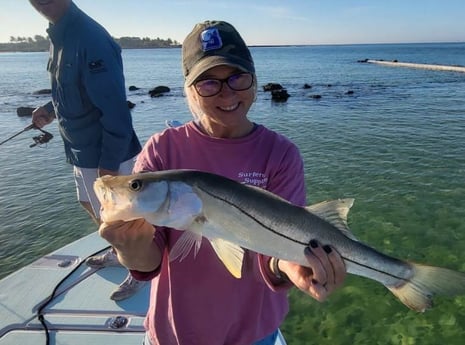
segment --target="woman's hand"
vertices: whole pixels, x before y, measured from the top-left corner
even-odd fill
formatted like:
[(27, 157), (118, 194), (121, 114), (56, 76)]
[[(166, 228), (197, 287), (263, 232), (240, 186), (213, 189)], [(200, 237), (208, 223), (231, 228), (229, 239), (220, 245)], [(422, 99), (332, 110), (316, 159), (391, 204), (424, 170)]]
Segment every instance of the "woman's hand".
[(101, 223), (99, 230), (100, 236), (109, 242), (117, 252), (118, 258), (121, 264), (130, 269), (146, 272), (154, 271), (160, 264), (162, 256), (160, 249), (153, 240), (155, 230), (154, 226), (143, 219), (138, 219), (126, 222), (120, 221), (109, 223)]
[(302, 291), (308, 294), (320, 302), (324, 301), (334, 290), (342, 285), (346, 275), (346, 271), (344, 263), (341, 257), (333, 247), (327, 245), (321, 246), (316, 240), (312, 240), (309, 247), (305, 248), (305, 254), (310, 267), (301, 266), (295, 263), (283, 260), (279, 260), (278, 265), (279, 270), (284, 273), (295, 286)]

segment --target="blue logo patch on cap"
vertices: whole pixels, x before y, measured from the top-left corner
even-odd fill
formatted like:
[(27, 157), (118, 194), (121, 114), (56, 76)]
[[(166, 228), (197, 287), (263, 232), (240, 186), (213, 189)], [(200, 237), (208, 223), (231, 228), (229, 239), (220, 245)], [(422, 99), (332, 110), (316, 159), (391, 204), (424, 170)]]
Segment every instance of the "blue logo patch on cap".
[(201, 36), (202, 49), (203, 51), (207, 51), (216, 49), (220, 49), (223, 45), (221, 37), (217, 28), (208, 28), (201, 33), (200, 38)]

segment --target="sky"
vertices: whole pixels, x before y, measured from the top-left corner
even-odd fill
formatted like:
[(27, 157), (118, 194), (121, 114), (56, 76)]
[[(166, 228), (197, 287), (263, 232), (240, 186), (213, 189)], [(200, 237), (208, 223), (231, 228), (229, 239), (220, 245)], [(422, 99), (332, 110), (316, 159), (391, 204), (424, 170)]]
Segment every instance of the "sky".
[[(206, 20), (224, 20), (234, 25), (248, 45), (348, 44), (369, 43), (458, 42), (465, 42), (465, 0), (264, 0), (88, 0), (73, 0), (79, 7), (105, 27), (113, 37), (119, 38), (123, 36), (158, 38), (175, 40), (181, 43), (196, 23)], [(10, 36), (33, 37), (37, 35), (46, 36), (47, 21), (30, 4), (28, 0), (0, 0), (0, 43), (10, 42)]]

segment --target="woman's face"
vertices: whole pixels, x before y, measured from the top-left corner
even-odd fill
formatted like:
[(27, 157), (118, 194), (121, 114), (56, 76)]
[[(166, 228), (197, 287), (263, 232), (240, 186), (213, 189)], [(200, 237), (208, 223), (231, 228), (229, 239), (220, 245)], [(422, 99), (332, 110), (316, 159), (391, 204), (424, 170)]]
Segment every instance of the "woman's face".
[[(210, 126), (214, 125), (232, 129), (236, 127), (249, 126), (250, 122), (247, 118), (248, 112), (255, 98), (255, 82), (254, 80), (250, 88), (240, 91), (236, 91), (230, 88), (226, 81), (223, 81), (220, 92), (218, 94), (208, 97), (202, 97), (195, 89), (193, 93), (193, 98), (203, 113), (202, 122), (207, 121)], [(243, 72), (231, 66), (224, 65), (212, 68), (201, 75), (197, 80), (214, 79), (225, 80), (232, 76)], [(191, 88), (197, 87), (195, 81)]]

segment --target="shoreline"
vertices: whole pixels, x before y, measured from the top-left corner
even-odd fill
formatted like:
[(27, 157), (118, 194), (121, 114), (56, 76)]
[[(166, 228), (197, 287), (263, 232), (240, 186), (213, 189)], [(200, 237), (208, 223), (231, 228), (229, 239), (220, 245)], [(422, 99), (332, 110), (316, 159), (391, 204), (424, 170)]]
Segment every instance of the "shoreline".
[[(332, 43), (310, 44), (253, 44), (247, 45), (251, 48), (274, 48), (297, 47), (318, 47), (341, 46), (339, 47), (348, 46), (383, 46), (409, 45), (438, 44), (438, 45), (445, 44), (455, 44), (459, 45), (461, 44), (465, 44), (465, 40), (464, 42), (431, 42), (393, 43)], [(2, 49), (2, 45), (4, 46), (12, 43), (0, 43), (0, 53), (14, 53), (29, 52), (27, 53), (36, 52), (41, 52), (48, 51), (48, 49), (25, 49), (27, 48), (11, 50), (7, 49)], [(180, 48), (183, 46), (180, 44), (175, 44), (170, 46), (148, 47), (141, 46), (139, 47), (120, 47), (123, 49), (165, 49)]]

